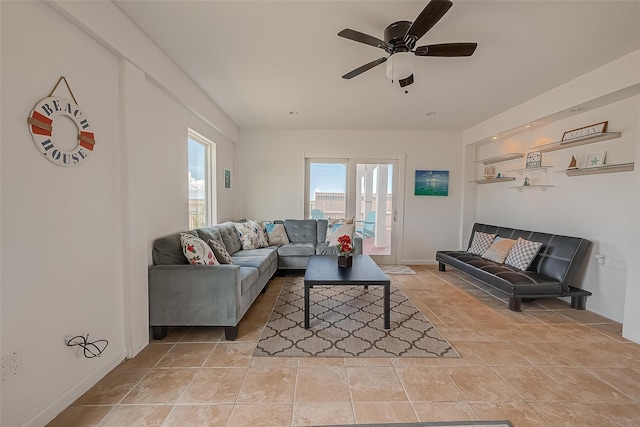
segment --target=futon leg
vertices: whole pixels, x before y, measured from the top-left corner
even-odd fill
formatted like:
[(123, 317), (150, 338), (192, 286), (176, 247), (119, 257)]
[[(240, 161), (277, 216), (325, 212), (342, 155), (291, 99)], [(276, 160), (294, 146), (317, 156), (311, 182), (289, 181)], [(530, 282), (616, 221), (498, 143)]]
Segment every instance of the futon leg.
[(585, 295), (581, 296), (572, 296), (571, 298), (571, 302), (570, 304), (572, 308), (579, 310), (585, 310), (586, 308), (586, 301), (587, 297), (588, 296)]
[(261, 291), (262, 294), (266, 293), (267, 289), (268, 291), (268, 285), (269, 287), (268, 283), (266, 284), (265, 285)]
[(164, 339), (167, 335), (168, 331), (168, 326), (153, 326), (151, 327), (153, 339), (156, 340), (160, 340)]
[(521, 311), (521, 298), (512, 296), (510, 296), (509, 300), (509, 304), (508, 306), (509, 310), (519, 312)]
[(237, 338), (238, 334), (238, 325), (231, 327), (225, 327), (224, 329), (225, 335), (225, 339), (228, 341), (233, 341)]
[(446, 267), (444, 263), (440, 262), (439, 261), (439, 265), (438, 270), (442, 272), (446, 271)]

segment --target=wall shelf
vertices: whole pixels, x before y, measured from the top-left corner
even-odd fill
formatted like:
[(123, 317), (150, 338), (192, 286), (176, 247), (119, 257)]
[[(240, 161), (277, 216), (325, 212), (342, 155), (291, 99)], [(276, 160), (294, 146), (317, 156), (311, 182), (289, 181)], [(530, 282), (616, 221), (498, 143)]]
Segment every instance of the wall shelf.
[(540, 170), (545, 171), (550, 168), (552, 168), (555, 166), (546, 166), (545, 165), (538, 167), (524, 168), (516, 169), (508, 171), (509, 172), (515, 172), (521, 175), (526, 171), (536, 171)]
[(579, 138), (575, 138), (567, 141), (558, 141), (534, 147), (530, 147), (527, 151), (534, 151), (547, 152), (589, 144), (612, 139), (621, 138), (621, 132), (604, 132)]
[(599, 167), (576, 169), (568, 169), (564, 171), (567, 176), (576, 176), (597, 174), (610, 173), (623, 172), (630, 171), (634, 171), (634, 163), (625, 163), (623, 164), (618, 164), (604, 165)]
[(507, 187), (512, 189), (516, 189), (520, 192), (522, 192), (524, 188), (525, 189), (539, 189), (545, 192), (547, 188), (555, 187), (551, 185), (530, 185), (528, 186), (523, 186)]
[(468, 182), (473, 182), (479, 184), (488, 184), (492, 183), (505, 182), (514, 181), (516, 177), (502, 177), (498, 178), (492, 178), (482, 179), (471, 181)]
[(516, 159), (524, 157), (524, 153), (507, 153), (505, 154), (489, 158), (474, 161), (476, 162), (474, 163), (480, 163), (480, 162), (486, 165), (492, 164), (505, 161)]

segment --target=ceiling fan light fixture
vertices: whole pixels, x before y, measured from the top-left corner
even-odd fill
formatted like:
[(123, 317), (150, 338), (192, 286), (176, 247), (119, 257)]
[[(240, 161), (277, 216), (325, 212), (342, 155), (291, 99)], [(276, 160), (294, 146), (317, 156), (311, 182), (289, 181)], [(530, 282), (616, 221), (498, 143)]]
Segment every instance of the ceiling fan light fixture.
[(386, 62), (386, 76), (393, 81), (405, 79), (412, 75), (413, 73), (414, 60), (415, 56), (412, 52), (395, 52)]

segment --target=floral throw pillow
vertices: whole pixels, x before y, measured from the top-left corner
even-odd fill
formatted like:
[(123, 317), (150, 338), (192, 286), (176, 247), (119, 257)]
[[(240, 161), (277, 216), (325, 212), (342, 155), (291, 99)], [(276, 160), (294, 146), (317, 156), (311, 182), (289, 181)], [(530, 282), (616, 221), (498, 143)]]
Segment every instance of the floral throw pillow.
[(186, 257), (190, 264), (195, 265), (219, 265), (219, 264), (211, 248), (202, 240), (188, 233), (181, 233), (181, 243), (185, 257)]
[(242, 250), (250, 250), (269, 246), (262, 224), (252, 220), (247, 220), (246, 222), (240, 223), (235, 223), (236, 230), (238, 231), (239, 237), (242, 244)]

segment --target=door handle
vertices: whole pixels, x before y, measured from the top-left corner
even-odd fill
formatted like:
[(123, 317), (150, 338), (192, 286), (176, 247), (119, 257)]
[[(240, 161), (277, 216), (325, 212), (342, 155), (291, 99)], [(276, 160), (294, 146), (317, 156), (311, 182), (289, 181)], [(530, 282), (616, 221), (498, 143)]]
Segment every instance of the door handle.
[(393, 221), (396, 222), (397, 222), (398, 218), (398, 212), (397, 208), (394, 208), (393, 217)]

